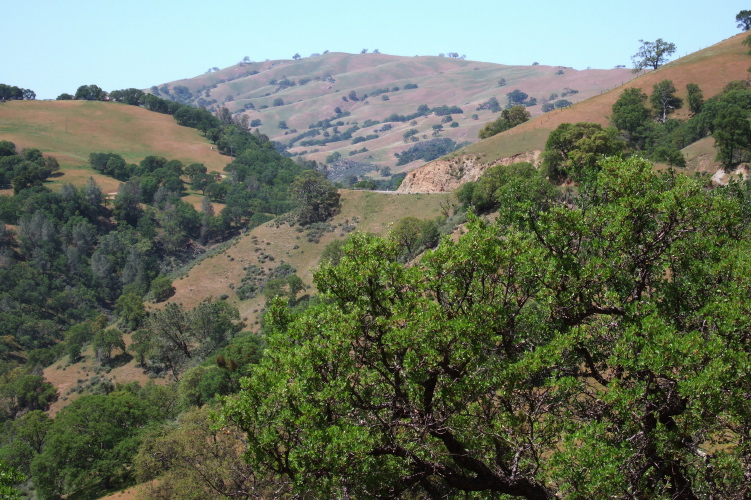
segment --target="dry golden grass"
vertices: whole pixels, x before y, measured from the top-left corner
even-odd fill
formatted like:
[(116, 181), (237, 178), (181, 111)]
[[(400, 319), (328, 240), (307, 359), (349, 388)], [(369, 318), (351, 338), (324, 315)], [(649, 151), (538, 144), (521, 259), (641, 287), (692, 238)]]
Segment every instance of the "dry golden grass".
[[(682, 98), (686, 97), (686, 84), (697, 83), (703, 91), (705, 99), (715, 95), (730, 81), (748, 79), (747, 69), (751, 64), (747, 48), (741, 44), (748, 34), (742, 33), (716, 44), (710, 47), (676, 60), (654, 71), (647, 72), (616, 88), (566, 108), (547, 113), (506, 132), (471, 145), (457, 153), (478, 154), (484, 162), (491, 163), (501, 158), (536, 149), (543, 149), (549, 133), (562, 123), (593, 122), (605, 126), (609, 125), (612, 107), (625, 88), (638, 88), (651, 95), (653, 86), (663, 80), (672, 80), (677, 90), (677, 95)], [(675, 114), (675, 118), (684, 119), (688, 117), (687, 110), (684, 109)], [(689, 160), (693, 159), (688, 150)]]
[[(81, 361), (67, 365), (67, 356), (45, 369), (43, 373), (45, 379), (57, 388), (59, 396), (58, 400), (52, 404), (48, 412), (53, 417), (63, 408), (77, 399), (81, 395), (73, 389), (80, 383), (84, 384), (95, 375), (95, 368), (97, 364), (92, 346), (88, 346), (82, 353)], [(108, 374), (101, 370), (102, 375), (114, 383), (127, 383), (135, 381), (144, 386), (150, 379), (144, 373), (142, 369), (136, 366), (136, 359), (132, 359), (129, 363), (111, 369)], [(123, 338), (127, 348), (131, 343), (131, 334), (125, 334)], [(167, 379), (153, 379), (154, 383), (161, 384), (167, 383)], [(121, 354), (117, 349), (112, 355)]]
[[(504, 103), (506, 93), (519, 89), (540, 100), (554, 92), (559, 94), (567, 87), (579, 89), (580, 93), (568, 98), (575, 102), (599, 94), (620, 84), (630, 76), (629, 70), (619, 69), (578, 71), (566, 67), (562, 75), (556, 74), (560, 68), (543, 65), (527, 66), (512, 66), (433, 56), (407, 57), (379, 54), (357, 54), (329, 53), (319, 57), (305, 58), (298, 61), (269, 61), (250, 64), (239, 64), (220, 71), (170, 83), (186, 86), (195, 94), (209, 88), (210, 97), (220, 102), (231, 96), (234, 100), (224, 103), (233, 112), (241, 112), (247, 103), (252, 103), (256, 109), (246, 112), (251, 119), (262, 119), (261, 132), (282, 143), (288, 143), (292, 135), (278, 127), (280, 121), (285, 121), (289, 128), (305, 132), (310, 124), (332, 116), (335, 107), (352, 114), (341, 121), (363, 125), (366, 120), (382, 120), (393, 113), (406, 115), (412, 113), (422, 104), (430, 106), (459, 105), (465, 113), (453, 116), (460, 126), (456, 128), (445, 127), (441, 135), (457, 141), (476, 141), (479, 128), (499, 116), (488, 110), (477, 111), (479, 104), (494, 96)], [(410, 146), (403, 143), (402, 134), (413, 125), (394, 123), (392, 131), (380, 132), (381, 138), (354, 145), (348, 141), (319, 146), (293, 148), (293, 152), (316, 149), (320, 152), (308, 154), (309, 158), (322, 161), (336, 149), (347, 159), (350, 151), (367, 147), (368, 152), (355, 155), (352, 159), (395, 168), (394, 153), (399, 153)], [(381, 96), (345, 101), (341, 98), (353, 90), (360, 96), (379, 88), (399, 86), (401, 91), (387, 93), (389, 101), (383, 101)], [(280, 90), (268, 83), (273, 79), (298, 81), (303, 77), (314, 78), (329, 74), (334, 81), (314, 81)], [(440, 121), (440, 117), (417, 117), (414, 127), (431, 139), (432, 125)], [(354, 137), (374, 134), (374, 126), (359, 130)], [(410, 170), (424, 162), (418, 161), (393, 172)], [(404, 90), (405, 83), (417, 83), (418, 89)], [(541, 105), (529, 108), (533, 115), (541, 114)], [(285, 106), (273, 106), (275, 98), (282, 98)], [(507, 85), (503, 87), (497, 85), (500, 78), (505, 78)], [(478, 114), (478, 120), (470, 119), (473, 114)]]
[[(33, 147), (57, 158), (66, 173), (59, 181), (63, 182), (77, 181), (92, 174), (87, 171), (89, 154), (93, 152), (118, 152), (129, 162), (137, 162), (149, 155), (163, 156), (169, 159), (177, 159), (186, 163), (201, 162), (210, 170), (222, 171), (229, 160), (218, 152), (197, 130), (177, 125), (172, 116), (151, 112), (142, 108), (111, 102), (63, 101), (12, 101), (0, 104), (0, 138), (14, 142), (18, 149)], [(80, 169), (84, 171), (69, 173), (68, 169)]]
[[(262, 296), (246, 301), (240, 301), (231, 286), (238, 288), (245, 273), (243, 267), (253, 264), (270, 270), (285, 261), (297, 269), (297, 273), (306, 285), (312, 286), (312, 271), (317, 265), (322, 251), (329, 242), (348, 237), (341, 229), (345, 221), (352, 221), (355, 216), (358, 220), (356, 229), (381, 235), (387, 234), (389, 225), (406, 216), (413, 216), (423, 219), (433, 218), (440, 215), (440, 204), (452, 198), (452, 194), (435, 194), (401, 195), (359, 191), (342, 190), (342, 211), (331, 221), (336, 231), (324, 234), (319, 243), (308, 242), (304, 232), (298, 232), (296, 227), (281, 223), (278, 228), (273, 221), (258, 227), (241, 237), (225, 252), (206, 259), (191, 269), (187, 275), (175, 281), (176, 295), (169, 300), (181, 304), (188, 308), (193, 307), (204, 298), (210, 296), (216, 298), (224, 294), (229, 296), (228, 301), (238, 307), (249, 328), (255, 329), (264, 300)], [(275, 261), (258, 262), (261, 253), (273, 255)]]

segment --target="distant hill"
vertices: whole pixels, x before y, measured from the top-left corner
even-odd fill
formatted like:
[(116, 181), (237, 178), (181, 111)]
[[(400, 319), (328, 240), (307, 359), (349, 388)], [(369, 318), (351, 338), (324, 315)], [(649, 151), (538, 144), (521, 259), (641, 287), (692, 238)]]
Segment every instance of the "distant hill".
[[(502, 107), (508, 103), (506, 94), (517, 89), (538, 101), (528, 109), (533, 116), (540, 115), (542, 106), (553, 95), (575, 103), (614, 88), (633, 77), (628, 69), (591, 70), (578, 71), (571, 68), (538, 65), (510, 66), (444, 57), (405, 57), (374, 53), (360, 54), (328, 53), (323, 55), (295, 60), (281, 60), (239, 64), (192, 78), (152, 87), (151, 91), (163, 97), (216, 110), (225, 105), (236, 117), (247, 115), (249, 121), (260, 120), (260, 131), (286, 147), (301, 133), (320, 134), (298, 140), (288, 149), (288, 153), (323, 162), (332, 154), (338, 153), (342, 159), (352, 160), (357, 174), (380, 178), (374, 170), (389, 166), (392, 173), (408, 172), (425, 162), (419, 159), (398, 167), (394, 154), (403, 152), (416, 144), (436, 138), (448, 138), (458, 143), (477, 140), (478, 131), (488, 122), (498, 118), (498, 112), (476, 109), (494, 96)], [(393, 114), (409, 116), (421, 105), (429, 108), (458, 106), (462, 113), (451, 112), (452, 123), (434, 113), (401, 122), (390, 122), (391, 129), (383, 130), (385, 119)], [(348, 139), (333, 142), (335, 132), (344, 133), (356, 124), (359, 128)], [(330, 117), (332, 125), (341, 122), (337, 129), (311, 126)], [(333, 178), (342, 178), (349, 174), (346, 168), (334, 168)], [(405, 142), (403, 134), (413, 128), (417, 130), (414, 139)], [(325, 144), (302, 145), (305, 140), (333, 140)], [(443, 125), (443, 130), (434, 136), (433, 125)]]
[[(464, 181), (475, 180), (485, 168), (500, 162), (507, 162), (518, 156), (528, 160), (543, 150), (549, 133), (562, 123), (593, 122), (606, 126), (610, 124), (611, 108), (625, 88), (635, 87), (650, 95), (653, 85), (663, 80), (672, 80), (677, 90), (678, 97), (686, 99), (686, 83), (697, 83), (702, 90), (705, 100), (721, 91), (724, 86), (731, 81), (748, 79), (747, 69), (751, 64), (747, 47), (741, 45), (748, 33), (742, 33), (709, 47), (673, 61), (654, 71), (647, 72), (611, 90), (579, 102), (570, 107), (546, 113), (503, 133), (472, 144), (452, 154), (450, 159), (436, 160), (409, 174), (400, 188), (401, 192), (432, 192), (451, 191)], [(684, 149), (689, 170), (702, 171), (712, 174), (717, 171), (718, 165), (714, 160), (716, 153), (712, 147), (713, 139), (706, 138)], [(672, 116), (680, 120), (688, 119), (688, 111), (685, 107), (676, 111)]]

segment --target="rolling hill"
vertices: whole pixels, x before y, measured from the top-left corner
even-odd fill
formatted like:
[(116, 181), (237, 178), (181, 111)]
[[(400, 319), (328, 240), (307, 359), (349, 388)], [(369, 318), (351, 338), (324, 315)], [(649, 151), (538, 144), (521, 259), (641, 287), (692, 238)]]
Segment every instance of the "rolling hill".
[[(663, 80), (672, 80), (678, 90), (677, 95), (682, 98), (686, 98), (686, 83), (696, 83), (701, 87), (705, 99), (717, 94), (729, 81), (748, 79), (747, 69), (751, 63), (747, 48), (741, 44), (747, 35), (742, 33), (709, 47), (673, 61), (654, 71), (647, 72), (618, 87), (564, 109), (560, 109), (544, 114), (505, 132), (475, 143), (453, 153), (449, 159), (442, 159), (429, 163), (410, 173), (399, 188), (399, 192), (436, 192), (451, 191), (463, 182), (477, 179), (484, 169), (495, 164), (521, 160), (535, 160), (545, 145), (548, 135), (561, 123), (593, 122), (605, 126), (609, 125), (612, 106), (625, 88), (638, 88), (650, 95), (653, 85)], [(684, 149), (688, 162), (688, 169), (712, 174), (717, 171), (718, 165), (714, 160), (713, 139), (707, 138)], [(688, 110), (684, 108), (676, 111), (673, 116), (678, 119), (688, 119)]]
[[(569, 68), (538, 65), (510, 66), (443, 57), (406, 57), (372, 53), (364, 54), (326, 53), (318, 56), (296, 60), (281, 60), (239, 64), (192, 78), (152, 87), (151, 91), (161, 96), (215, 110), (225, 105), (236, 117), (247, 115), (249, 121), (259, 120), (261, 132), (288, 148), (288, 153), (323, 162), (333, 152), (363, 165), (356, 171), (377, 178), (375, 170), (390, 166), (392, 173), (410, 171), (425, 162), (417, 160), (398, 167), (394, 154), (401, 153), (415, 144), (403, 140), (403, 134), (414, 127), (418, 131), (413, 141), (427, 141), (434, 137), (451, 139), (457, 142), (476, 141), (478, 132), (487, 122), (495, 120), (499, 114), (477, 107), (495, 96), (502, 107), (507, 104), (506, 94), (518, 88), (539, 103), (528, 109), (534, 117), (541, 114), (541, 106), (554, 94), (573, 102), (578, 102), (613, 88), (633, 77), (628, 69), (590, 70), (579, 71)], [(359, 127), (348, 140), (305, 146), (302, 139), (289, 146), (295, 136), (314, 130), (308, 127), (334, 116), (333, 123), (342, 122), (339, 126), (341, 133), (355, 124)], [(433, 125), (441, 125), (442, 117), (431, 114), (402, 122), (391, 122), (391, 130), (382, 130), (384, 119), (393, 114), (410, 115), (421, 105), (427, 105), (430, 109), (441, 106), (458, 106), (462, 113), (452, 113), (453, 127), (446, 121), (440, 134), (433, 135)], [(338, 179), (350, 174), (345, 167), (334, 169), (333, 178)], [(323, 139), (330, 131), (319, 128), (314, 139)]]
[(87, 101), (11, 101), (0, 104), (0, 137), (15, 143), (18, 149), (29, 148), (39, 148), (44, 154), (56, 157), (62, 166), (62, 175), (53, 179), (56, 184), (70, 183), (78, 185), (93, 176), (105, 192), (115, 192), (119, 183), (115, 179), (99, 174), (89, 167), (88, 158), (91, 152), (118, 152), (127, 162), (137, 162), (149, 155), (181, 160), (185, 163), (202, 162), (211, 170), (222, 172), (229, 159), (221, 155), (197, 130), (177, 125), (172, 116), (152, 112), (142, 108), (111, 102)]

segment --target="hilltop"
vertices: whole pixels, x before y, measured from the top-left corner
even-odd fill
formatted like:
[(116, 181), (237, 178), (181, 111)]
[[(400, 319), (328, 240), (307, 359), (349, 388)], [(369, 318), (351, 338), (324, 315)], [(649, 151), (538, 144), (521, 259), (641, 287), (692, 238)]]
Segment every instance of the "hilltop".
[[(672, 80), (677, 90), (678, 97), (686, 99), (686, 83), (697, 83), (703, 91), (705, 99), (717, 94), (729, 81), (744, 80), (748, 77), (747, 69), (749, 65), (748, 51), (742, 42), (748, 34), (742, 33), (709, 47), (673, 61), (654, 71), (646, 72), (616, 88), (577, 103), (570, 107), (546, 113), (505, 132), (475, 143), (455, 152), (452, 156), (429, 163), (409, 174), (400, 187), (400, 192), (435, 192), (452, 191), (465, 181), (476, 180), (486, 168), (501, 163), (536, 160), (544, 148), (548, 135), (562, 123), (592, 122), (605, 126), (609, 125), (612, 106), (626, 88), (638, 88), (647, 94), (651, 93), (653, 85), (663, 80)], [(684, 149), (690, 170), (707, 172), (712, 174), (717, 171), (718, 165), (714, 160), (713, 139), (706, 138)], [(673, 117), (682, 120), (688, 119), (688, 110), (684, 108), (676, 111)]]
[[(347, 170), (347, 165), (333, 170), (333, 179), (341, 179), (353, 173), (378, 178), (377, 170), (388, 166), (392, 173), (407, 172), (424, 163), (418, 159), (399, 166), (394, 155), (402, 153), (417, 143), (436, 138), (447, 138), (457, 143), (476, 141), (479, 130), (488, 122), (498, 118), (497, 112), (477, 107), (495, 97), (503, 108), (507, 103), (506, 93), (519, 89), (538, 102), (528, 109), (533, 116), (541, 115), (541, 106), (555, 94), (553, 101), (564, 98), (570, 102), (579, 102), (613, 88), (633, 77), (628, 69), (586, 70), (544, 65), (511, 66), (445, 57), (407, 57), (373, 53), (360, 54), (328, 53), (313, 57), (239, 64), (192, 78), (175, 81), (152, 87), (151, 91), (163, 97), (216, 110), (225, 105), (239, 120), (244, 114), (250, 123), (273, 140), (287, 147), (288, 153), (323, 162), (338, 154), (342, 159), (353, 160), (358, 168)], [(450, 113), (452, 121), (432, 113), (402, 122), (385, 121), (390, 115), (413, 115), (421, 104), (433, 109), (441, 106), (461, 108)], [(358, 128), (347, 139), (325, 144), (305, 144), (305, 140), (320, 140), (352, 129), (355, 124)], [(414, 128), (417, 132), (412, 140), (405, 140), (404, 133)], [(304, 133), (311, 134), (296, 141), (290, 146), (292, 139)], [(434, 135), (435, 125), (443, 125), (442, 130)], [(331, 118), (331, 124), (317, 123)]]

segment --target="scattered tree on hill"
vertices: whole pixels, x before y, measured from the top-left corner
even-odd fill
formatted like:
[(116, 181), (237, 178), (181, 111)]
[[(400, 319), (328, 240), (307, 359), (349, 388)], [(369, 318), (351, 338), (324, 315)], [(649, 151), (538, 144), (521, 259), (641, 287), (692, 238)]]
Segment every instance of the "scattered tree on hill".
[(75, 95), (75, 99), (90, 100), (103, 100), (108, 95), (101, 88), (96, 85), (83, 85), (78, 88)]
[(703, 97), (703, 93), (698, 85), (694, 83), (690, 83), (686, 85), (687, 93), (687, 102), (689, 110), (693, 116), (701, 112), (704, 102)]
[(627, 151), (627, 143), (618, 138), (618, 131), (612, 127), (605, 128), (595, 123), (580, 122), (575, 124), (567, 123), (560, 124), (549, 136), (543, 154), (542, 168), (553, 182), (561, 183), (569, 179), (579, 182), (595, 175), (599, 172), (598, 164), (607, 156), (619, 156)]
[(34, 100), (36, 96), (35, 92), (29, 89), (24, 89), (16, 86), (12, 86), (4, 84), (0, 84), (0, 101), (11, 100)]
[(272, 477), (264, 478), (257, 477), (251, 466), (242, 462), (242, 450), (236, 445), (243, 437), (238, 429), (215, 426), (210, 410), (206, 407), (190, 409), (180, 416), (176, 425), (166, 425), (144, 440), (134, 461), (134, 466), (139, 482), (150, 482), (147, 488), (147, 498), (183, 498), (188, 499), (225, 497), (230, 498), (258, 498), (246, 492), (261, 491), (273, 491), (276, 498), (286, 498), (289, 492), (289, 485), (271, 481)]
[(634, 66), (634, 73), (647, 68), (657, 69), (668, 61), (668, 57), (673, 54), (676, 50), (675, 44), (663, 41), (661, 38), (653, 42), (638, 40), (642, 45), (638, 52), (632, 58)]
[(100, 364), (107, 364), (111, 359), (112, 350), (116, 348), (120, 349), (125, 352), (125, 345), (121, 332), (115, 328), (107, 328), (96, 334), (92, 341), (92, 346), (95, 351), (97, 359)]
[(676, 109), (679, 109), (682, 105), (682, 100), (675, 95), (676, 89), (671, 80), (663, 80), (653, 86), (653, 91), (649, 99), (651, 105), (657, 115), (657, 120), (661, 123), (665, 123), (669, 113)]
[(751, 148), (751, 125), (748, 118), (749, 112), (738, 106), (728, 106), (721, 109), (714, 121), (714, 131), (712, 135), (715, 140), (715, 146), (717, 150), (717, 158), (725, 168), (731, 168), (744, 161), (748, 161)]
[(109, 95), (110, 99), (118, 102), (122, 102), (129, 105), (140, 106), (142, 103), (145, 96), (144, 92), (138, 89), (132, 88), (127, 89), (119, 90), (112, 91)]
[(147, 328), (152, 334), (148, 340), (151, 350), (149, 354), (151, 361), (162, 365), (170, 371), (174, 379), (178, 380), (182, 372), (192, 364), (201, 362), (209, 353), (226, 344), (242, 329), (238, 311), (223, 301), (214, 301), (209, 298), (202, 301), (193, 310), (185, 310), (181, 304), (169, 303), (160, 311), (153, 312), (147, 322)]
[(648, 119), (649, 115), (649, 111), (646, 107), (647, 95), (637, 88), (627, 88), (622, 93), (612, 108), (611, 121), (615, 127), (626, 132), (634, 140), (638, 139), (640, 129)]
[(518, 89), (511, 92), (506, 94), (507, 100), (508, 98), (508, 103), (512, 106), (520, 105), (527, 100), (529, 96), (525, 93)]
[(503, 110), (500, 118), (484, 126), (479, 133), (479, 138), (484, 139), (492, 136), (514, 127), (529, 120), (531, 116), (524, 106), (518, 105), (511, 108)]
[(749, 31), (751, 28), (751, 10), (742, 10), (737, 14), (735, 19), (738, 23), (737, 27), (745, 31)]
[(299, 53), (295, 53), (293, 57), (291, 58), (294, 60), (300, 60), (301, 58), (301, 57)]
[(491, 97), (489, 100), (482, 103), (475, 109), (478, 111), (485, 110), (489, 110), (495, 113), (501, 111), (501, 107), (496, 97)]
[(290, 188), (290, 194), (297, 204), (298, 208), (298, 219), (301, 224), (306, 224), (324, 221), (336, 214), (340, 208), (340, 195), (334, 186), (320, 172), (313, 170), (306, 170), (294, 180)]

